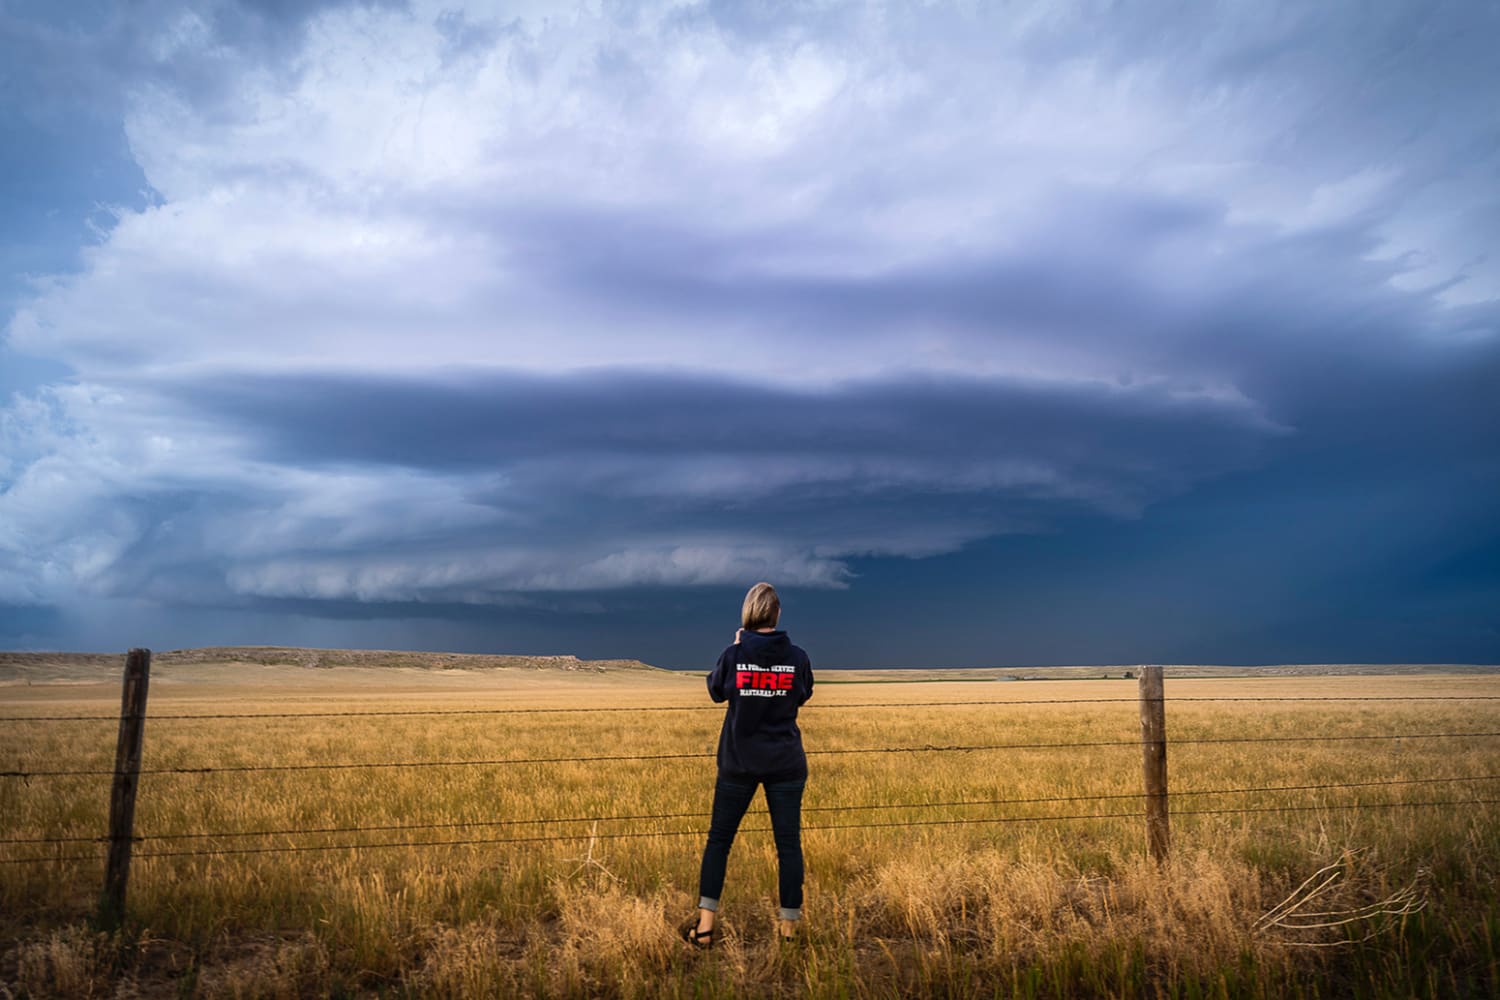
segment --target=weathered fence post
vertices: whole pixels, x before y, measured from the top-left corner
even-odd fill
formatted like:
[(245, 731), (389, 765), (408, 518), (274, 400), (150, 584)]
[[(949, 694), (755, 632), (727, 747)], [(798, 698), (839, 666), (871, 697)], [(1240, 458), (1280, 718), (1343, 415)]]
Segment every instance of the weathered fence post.
[(118, 929), (124, 922), (126, 894), (133, 839), (133, 818), (141, 759), (151, 652), (146, 649), (131, 649), (127, 655), (124, 673), (121, 712), (109, 815), (109, 840), (105, 879), (98, 912), (98, 925), (108, 930)]
[(1167, 751), (1164, 704), (1163, 668), (1159, 666), (1144, 666), (1141, 671), (1139, 684), (1143, 761), (1148, 844), (1151, 857), (1159, 863), (1167, 861), (1169, 850), (1168, 788), (1167, 783)]

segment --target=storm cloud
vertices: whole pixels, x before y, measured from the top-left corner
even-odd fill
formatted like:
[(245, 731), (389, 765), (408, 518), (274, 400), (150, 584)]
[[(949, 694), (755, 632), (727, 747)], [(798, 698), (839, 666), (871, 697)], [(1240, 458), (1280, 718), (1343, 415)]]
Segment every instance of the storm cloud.
[[(769, 577), (851, 626), (923, 574), (934, 627), (879, 649), (851, 640), (833, 659), (900, 662), (941, 641), (947, 663), (1004, 659), (946, 609), (1010, 603), (1015, 651), (1029, 659), (1364, 657), (1400, 608), (1427, 607), (1397, 655), (1473, 659), (1499, 656), (1500, 536), (1500, 257), (1500, 131), (1495, 8), (1469, 4), (1025, 4), (975, 10), (905, 3), (798, 6), (681, 3), (468, 5), (413, 3), (147, 4), (129, 18), (104, 8), (67, 19), (17, 6), (0, 15), (7, 120), (59, 135), (123, 133), (128, 162), (97, 198), (140, 178), (142, 191), (100, 214), (75, 177), (26, 189), (94, 225), (48, 257), (75, 265), (26, 270), (0, 353), (14, 388), (0, 415), (0, 624), (17, 644), (68, 638), (68, 609), (91, 601), (146, 609), (176, 639), (247, 636), (320, 615), (335, 642), (429, 643), (610, 650), (587, 629), (656, 593), (690, 609)], [(1176, 619), (1144, 617), (1125, 580), (1170, 563), (1172, 580), (1136, 585), (1190, 609)], [(687, 640), (675, 634), (620, 653), (681, 663)], [(358, 623), (405, 616), (439, 622), (405, 637)], [(59, 240), (55, 226), (7, 235), (19, 247)], [(1096, 626), (1084, 642), (1069, 634), (1068, 606)], [(495, 632), (474, 632), (472, 608), (491, 609)]]

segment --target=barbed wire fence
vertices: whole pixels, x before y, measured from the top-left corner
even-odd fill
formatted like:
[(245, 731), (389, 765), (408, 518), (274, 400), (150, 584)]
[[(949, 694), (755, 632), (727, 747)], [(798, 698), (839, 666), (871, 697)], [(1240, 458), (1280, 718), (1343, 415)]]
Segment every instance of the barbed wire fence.
[[(445, 760), (400, 760), (247, 765), (140, 767), (150, 651), (132, 650), (127, 657), (120, 715), (0, 715), (2, 723), (116, 722), (119, 727), (115, 768), (0, 769), (0, 778), (25, 781), (75, 777), (111, 777), (112, 783), (109, 831), (101, 836), (0, 837), (0, 848), (59, 848), (58, 852), (0, 857), (0, 866), (106, 862), (99, 921), (104, 927), (122, 923), (130, 860), (553, 843), (586, 840), (625, 840), (704, 836), (707, 812), (642, 813), (239, 830), (193, 831), (139, 835), (132, 829), (136, 789), (139, 777), (413, 768), (448, 768), (711, 759), (714, 753), (609, 754)], [(880, 755), (1141, 747), (1144, 791), (1025, 797), (850, 803), (804, 806), (803, 813), (841, 814), (1144, 801), (1145, 810), (886, 819), (805, 824), (801, 829), (815, 834), (821, 831), (1077, 822), (1146, 818), (1150, 854), (1160, 862), (1168, 857), (1165, 707), (1160, 666), (1141, 668), (1139, 698), (1028, 699), (909, 702), (860, 702), (818, 706), (820, 712), (892, 708), (1135, 704), (1141, 709), (1141, 739), (847, 747), (808, 750), (808, 756)], [(1468, 796), (1398, 800), (1175, 808), (1170, 816), (1217, 816), (1458, 807), (1500, 803), (1500, 789), (1482, 787), (1500, 780), (1500, 772), (1454, 776), (1231, 787), (1170, 789), (1172, 799), (1340, 790), (1470, 786)], [(366, 718), (720, 712), (718, 705), (689, 706), (496, 708), (163, 714), (150, 716), (155, 721), (244, 721)], [(1279, 744), (1496, 738), (1500, 730), (1330, 735), (1186, 737), (1169, 741), (1176, 745)], [(1500, 695), (1426, 696), (1244, 696), (1171, 698), (1174, 703), (1261, 703), (1500, 702)], [(587, 830), (443, 838), (437, 831), (514, 830), (587, 824)], [(355, 837), (360, 839), (321, 843), (198, 845), (191, 842), (316, 837)], [(598, 830), (600, 823), (681, 823), (699, 821), (683, 828)], [(90, 846), (107, 848), (107, 854), (84, 853)], [(770, 827), (744, 827), (743, 832), (768, 832)], [(402, 839), (364, 839), (373, 834)]]

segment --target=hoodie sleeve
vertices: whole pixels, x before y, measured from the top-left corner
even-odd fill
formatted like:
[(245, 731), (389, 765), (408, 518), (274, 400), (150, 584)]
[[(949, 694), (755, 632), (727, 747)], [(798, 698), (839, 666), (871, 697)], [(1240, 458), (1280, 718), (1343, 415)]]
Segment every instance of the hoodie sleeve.
[(724, 702), (727, 698), (730, 690), (730, 674), (737, 659), (736, 646), (731, 645), (721, 654), (713, 671), (707, 676), (707, 687), (711, 700), (716, 703)]
[(802, 683), (801, 688), (803, 692), (799, 705), (804, 704), (813, 696), (814, 679), (810, 659), (804, 651), (799, 667)]

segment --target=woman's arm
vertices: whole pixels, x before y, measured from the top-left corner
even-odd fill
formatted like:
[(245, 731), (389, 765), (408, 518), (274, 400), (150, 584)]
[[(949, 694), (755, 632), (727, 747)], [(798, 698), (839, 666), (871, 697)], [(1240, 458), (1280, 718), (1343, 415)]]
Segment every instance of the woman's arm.
[(712, 701), (716, 703), (723, 702), (727, 699), (729, 690), (729, 677), (737, 658), (735, 645), (731, 645), (720, 656), (714, 670), (709, 673), (707, 680), (708, 692)]

